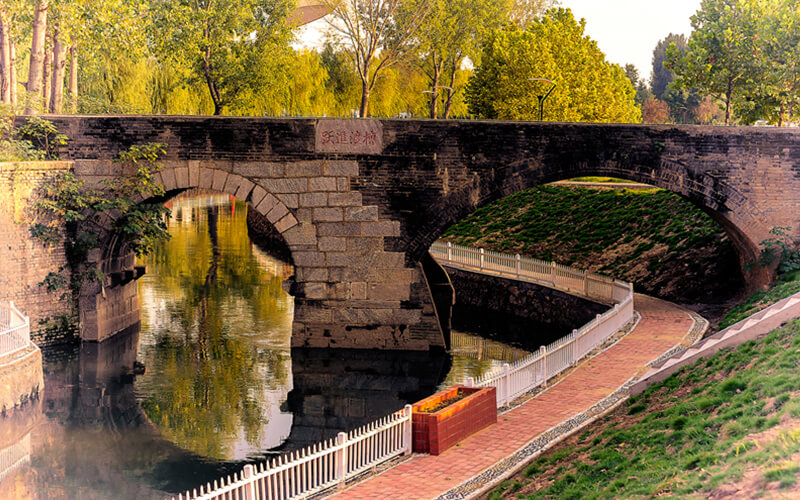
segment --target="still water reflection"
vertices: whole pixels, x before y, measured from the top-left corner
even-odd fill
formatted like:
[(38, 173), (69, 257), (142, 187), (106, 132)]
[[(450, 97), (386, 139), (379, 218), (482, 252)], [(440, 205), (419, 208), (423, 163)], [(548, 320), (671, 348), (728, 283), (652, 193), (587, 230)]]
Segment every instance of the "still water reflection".
[(0, 493), (0, 498), (160, 498), (240, 469), (243, 463), (266, 455), (296, 449), (372, 421), (434, 392), (439, 386), (474, 376), (524, 355), (524, 351), (464, 333), (453, 333), (453, 355), (438, 353), (289, 349), (293, 303), (280, 284), (293, 270), (250, 243), (247, 233), (245, 205), (225, 196), (196, 194), (172, 200), (171, 239), (144, 261), (148, 273), (138, 282), (142, 325), (102, 343), (45, 350), (45, 391), (40, 400), (0, 420)]

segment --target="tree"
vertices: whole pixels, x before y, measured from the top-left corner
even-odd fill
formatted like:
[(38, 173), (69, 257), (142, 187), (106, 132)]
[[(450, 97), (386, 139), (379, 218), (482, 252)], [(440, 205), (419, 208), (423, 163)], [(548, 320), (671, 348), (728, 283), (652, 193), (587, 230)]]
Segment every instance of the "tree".
[(430, 9), (430, 0), (325, 0), (330, 10), (330, 25), (334, 30), (336, 41), (345, 46), (361, 82), (361, 101), (358, 115), (363, 118), (369, 116), (369, 98), (381, 71), (399, 62), (413, 47), (416, 41), (415, 36), (426, 19)]
[(424, 25), (420, 30), (419, 64), (428, 79), (430, 93), (429, 102), (429, 118), (437, 118), (439, 97), (443, 95), (444, 105), (444, 118), (448, 118), (451, 112), (454, 96), (461, 90), (456, 87), (457, 75), (465, 58), (469, 58), (476, 63), (479, 56), (480, 42), (494, 29), (499, 28), (508, 14), (511, 3), (507, 0), (432, 0), (431, 11)]
[(620, 66), (608, 63), (596, 43), (584, 34), (585, 20), (577, 22), (569, 9), (550, 9), (525, 31), (512, 27), (494, 32), (484, 45), (480, 63), (468, 85), (467, 100), (471, 113), (482, 118), (513, 119), (538, 119), (537, 95), (543, 95), (547, 89), (542, 82), (529, 80), (533, 78), (548, 78), (558, 85), (547, 100), (545, 106), (547, 119), (557, 121), (622, 122), (639, 122), (642, 114), (634, 101), (635, 89)]
[(360, 81), (356, 73), (352, 58), (342, 51), (337, 49), (333, 44), (326, 42), (320, 55), (321, 63), (326, 72), (325, 86), (333, 98), (329, 114), (336, 116), (349, 116), (351, 111), (359, 106), (358, 86)]
[(284, 56), (288, 51), (289, 30), (284, 21), (293, 3), (289, 0), (154, 0), (151, 5), (154, 31), (152, 38), (156, 44), (156, 50), (165, 64), (184, 65), (192, 69), (194, 77), (204, 82), (213, 102), (215, 115), (221, 115), (226, 106), (235, 105), (243, 95), (256, 93), (268, 83), (273, 60)]
[(667, 103), (658, 99), (652, 98), (648, 98), (642, 105), (642, 123), (668, 123), (670, 119), (670, 111)]
[(680, 51), (681, 54), (685, 53), (688, 47), (687, 40), (683, 34), (675, 34), (671, 33), (666, 37), (659, 41), (653, 51), (652, 63), (651, 82), (651, 89), (655, 98), (662, 99), (664, 94), (668, 89), (675, 77), (674, 71), (664, 66), (667, 60), (667, 49), (673, 44), (675, 44), (675, 50)]
[(730, 125), (731, 117), (732, 103), (754, 74), (754, 56), (757, 52), (756, 41), (756, 11), (755, 2), (748, 0), (703, 0), (701, 7), (691, 18), (693, 30), (684, 55), (676, 45), (670, 45), (667, 54), (667, 67), (676, 73), (675, 88), (698, 88), (703, 92), (723, 101), (725, 105), (725, 124)]
[(735, 113), (746, 122), (751, 123), (759, 119), (765, 119), (780, 126), (784, 121), (795, 122), (795, 108), (800, 102), (800, 0), (760, 0), (758, 4), (756, 46), (754, 57), (759, 69), (755, 73), (758, 77), (751, 80), (742, 97), (735, 102)]
[(646, 100), (654, 98), (644, 79), (640, 78), (638, 70), (633, 64), (626, 64), (624, 69), (626, 75), (636, 89), (636, 93), (634, 99), (635, 103), (641, 107)]
[(528, 27), (533, 21), (541, 16), (543, 12), (560, 4), (559, 0), (513, 0), (513, 7), (509, 14), (509, 20), (520, 28), (524, 29)]

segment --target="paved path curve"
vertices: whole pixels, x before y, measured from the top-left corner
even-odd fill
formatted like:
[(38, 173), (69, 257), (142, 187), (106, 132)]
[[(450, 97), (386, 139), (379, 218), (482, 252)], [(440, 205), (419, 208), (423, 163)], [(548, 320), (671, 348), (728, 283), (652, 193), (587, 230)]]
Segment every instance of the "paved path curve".
[(632, 377), (643, 372), (644, 366), (684, 339), (693, 329), (694, 321), (687, 311), (671, 303), (643, 295), (636, 294), (634, 302), (641, 318), (635, 329), (610, 348), (583, 363), (560, 382), (519, 407), (498, 416), (498, 423), (475, 434), (438, 456), (416, 455), (381, 474), (356, 485), (336, 495), (336, 499), (432, 499), (456, 487), (502, 460), (548, 429), (584, 411), (613, 393)]

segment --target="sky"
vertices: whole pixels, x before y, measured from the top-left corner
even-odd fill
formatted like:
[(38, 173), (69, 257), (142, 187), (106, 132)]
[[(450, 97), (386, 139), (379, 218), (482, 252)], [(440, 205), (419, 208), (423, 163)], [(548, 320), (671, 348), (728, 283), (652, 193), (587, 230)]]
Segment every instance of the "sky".
[(652, 53), (658, 41), (666, 37), (669, 33), (684, 34), (688, 37), (691, 32), (690, 16), (700, 8), (701, 0), (673, 0), (657, 2), (653, 0), (561, 0), (561, 6), (570, 8), (577, 19), (586, 18), (585, 34), (597, 41), (599, 47), (606, 55), (609, 61), (623, 66), (628, 63), (635, 64), (641, 77), (649, 79), (652, 68)]
[[(586, 18), (585, 34), (597, 41), (599, 47), (606, 55), (609, 61), (623, 66), (628, 63), (633, 63), (638, 69), (641, 78), (649, 79), (652, 68), (652, 53), (657, 42), (671, 33), (689, 35), (691, 31), (690, 18), (700, 7), (701, 0), (670, 0), (666, 1), (644, 0), (560, 0), (560, 6), (570, 8), (577, 19)], [(319, 42), (320, 36), (319, 31), (326, 27), (326, 20), (320, 19), (300, 29), (298, 46), (312, 46)]]

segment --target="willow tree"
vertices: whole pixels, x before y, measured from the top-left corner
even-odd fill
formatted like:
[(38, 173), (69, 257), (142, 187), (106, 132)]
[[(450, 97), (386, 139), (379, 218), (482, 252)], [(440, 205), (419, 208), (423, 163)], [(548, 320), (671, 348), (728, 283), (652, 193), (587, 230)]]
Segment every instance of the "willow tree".
[(260, 87), (269, 83), (271, 70), (275, 69), (270, 63), (288, 52), (289, 29), (285, 22), (286, 17), (293, 6), (292, 0), (151, 0), (151, 13), (155, 48), (164, 64), (174, 64), (191, 67), (194, 79), (203, 81), (213, 102), (215, 115), (221, 114), (226, 107), (234, 103), (244, 95), (252, 94)]
[(346, 48), (346, 52), (351, 58), (361, 83), (361, 102), (358, 115), (363, 118), (368, 116), (370, 95), (380, 74), (383, 70), (396, 64), (409, 54), (417, 42), (416, 35), (427, 20), (432, 0), (324, 0), (330, 11), (329, 23), (333, 30), (335, 39)]
[(547, 11), (542, 18), (535, 20), (527, 30), (523, 31), (514, 26), (495, 31), (483, 45), (480, 64), (468, 84), (467, 101), (471, 113), (481, 118), (502, 119), (538, 119), (538, 97), (549, 91), (550, 84), (536, 79), (549, 79), (557, 85), (545, 102), (545, 119), (553, 121), (578, 122), (639, 122), (642, 114), (634, 101), (635, 88), (620, 66), (609, 63), (594, 41), (584, 34), (585, 20), (576, 21), (570, 9), (557, 8)]

